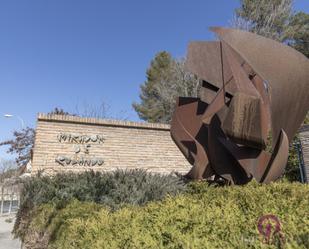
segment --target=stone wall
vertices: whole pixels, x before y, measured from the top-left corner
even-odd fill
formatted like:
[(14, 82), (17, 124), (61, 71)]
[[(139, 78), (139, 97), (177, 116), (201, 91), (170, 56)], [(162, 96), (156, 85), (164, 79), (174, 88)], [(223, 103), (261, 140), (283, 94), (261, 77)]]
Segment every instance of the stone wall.
[(299, 132), (299, 135), (301, 143), (303, 155), (304, 165), (305, 181), (306, 179), (308, 183), (309, 181), (309, 125), (306, 125), (302, 126)]
[(104, 171), (111, 171), (117, 169), (132, 169), (134, 168), (145, 169), (152, 172), (167, 173), (174, 172), (184, 173), (188, 172), (191, 167), (172, 140), (170, 136), (170, 125), (143, 123), (87, 118), (83, 118), (71, 116), (38, 114), (35, 143), (33, 151), (32, 168), (32, 175), (41, 170), (51, 175), (56, 172), (71, 171), (77, 172), (89, 169)]

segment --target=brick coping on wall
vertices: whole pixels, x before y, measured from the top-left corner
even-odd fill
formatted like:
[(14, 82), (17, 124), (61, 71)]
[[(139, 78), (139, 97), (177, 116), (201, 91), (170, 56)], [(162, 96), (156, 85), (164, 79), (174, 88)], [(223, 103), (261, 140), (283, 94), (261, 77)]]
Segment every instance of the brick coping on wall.
[(39, 113), (37, 119), (39, 121), (44, 121), (61, 122), (74, 123), (90, 125), (98, 125), (107, 126), (118, 127), (137, 128), (141, 129), (162, 130), (166, 130), (166, 131), (170, 130), (170, 125), (166, 124), (155, 123), (139, 122), (127, 121), (117, 120), (107, 119), (91, 118), (87, 118), (69, 115), (63, 115), (49, 114)]
[[(37, 120), (44, 121), (65, 122), (70, 123), (89, 124), (93, 125), (97, 125), (117, 127), (139, 128), (143, 129), (164, 130), (170, 130), (170, 125), (166, 124), (155, 123), (141, 122), (125, 121), (121, 120), (107, 119), (91, 118), (87, 118), (69, 115), (63, 115), (49, 114), (39, 113), (37, 119)], [(299, 132), (309, 131), (309, 125), (304, 125), (299, 128)]]

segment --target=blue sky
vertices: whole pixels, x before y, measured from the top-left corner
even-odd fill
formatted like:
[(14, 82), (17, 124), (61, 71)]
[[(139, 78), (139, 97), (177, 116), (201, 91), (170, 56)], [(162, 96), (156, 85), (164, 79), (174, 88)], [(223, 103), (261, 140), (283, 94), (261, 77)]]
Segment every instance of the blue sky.
[[(10, 138), (13, 130), (21, 128), (20, 122), (15, 118), (7, 119), (2, 115), (8, 113), (21, 116), (27, 126), (35, 126), (37, 112), (48, 112), (57, 106), (71, 112), (76, 111), (76, 106), (82, 107), (85, 103), (96, 106), (103, 102), (107, 103), (110, 107), (110, 113), (116, 116), (124, 116), (131, 120), (139, 120), (137, 115), (132, 108), (132, 102), (139, 101), (139, 85), (145, 81), (145, 72), (151, 60), (157, 52), (164, 50), (168, 51), (175, 57), (180, 57), (185, 55), (188, 42), (192, 40), (207, 40), (215, 38), (208, 30), (208, 26), (229, 26), (234, 10), (239, 4), (238, 0), (158, 0), (154, 1), (136, 0), (127, 1), (123, 0), (44, 0), (30, 0), (26, 1), (2, 0), (0, 4), (0, 84), (1, 88), (0, 109), (0, 140)], [(309, 0), (295, 0), (295, 9), (309, 12)], [(6, 148), (1, 147), (0, 152), (0, 158), (10, 158), (5, 153)]]

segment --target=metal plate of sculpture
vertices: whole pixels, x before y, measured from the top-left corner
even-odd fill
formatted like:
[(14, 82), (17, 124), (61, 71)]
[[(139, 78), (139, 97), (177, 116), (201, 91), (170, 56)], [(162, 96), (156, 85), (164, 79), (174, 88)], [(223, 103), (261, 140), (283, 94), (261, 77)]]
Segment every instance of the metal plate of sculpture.
[(244, 184), (254, 178), (259, 182), (267, 183), (279, 178), (284, 171), (288, 156), (289, 144), (304, 119), (309, 107), (309, 60), (303, 55), (292, 48), (272, 40), (244, 31), (217, 27), (211, 29), (218, 35), (219, 41), (211, 42), (192, 42), (189, 46), (187, 62), (187, 68), (204, 81), (199, 98), (178, 97), (171, 123), (171, 136), (183, 154), (193, 166), (186, 176), (192, 179), (206, 179), (213, 176), (224, 179), (232, 184)]

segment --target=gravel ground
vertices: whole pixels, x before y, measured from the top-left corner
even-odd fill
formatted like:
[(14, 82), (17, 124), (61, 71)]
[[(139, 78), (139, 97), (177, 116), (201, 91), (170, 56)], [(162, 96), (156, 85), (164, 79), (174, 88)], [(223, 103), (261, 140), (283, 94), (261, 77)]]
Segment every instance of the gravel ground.
[[(21, 248), (21, 244), (19, 240), (17, 239), (13, 239), (11, 232), (12, 231), (15, 219), (15, 216), (0, 216), (0, 249), (19, 249)], [(12, 221), (10, 222), (7, 221)]]

